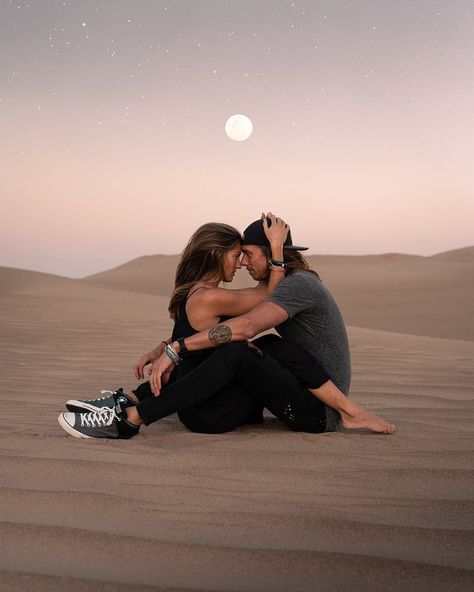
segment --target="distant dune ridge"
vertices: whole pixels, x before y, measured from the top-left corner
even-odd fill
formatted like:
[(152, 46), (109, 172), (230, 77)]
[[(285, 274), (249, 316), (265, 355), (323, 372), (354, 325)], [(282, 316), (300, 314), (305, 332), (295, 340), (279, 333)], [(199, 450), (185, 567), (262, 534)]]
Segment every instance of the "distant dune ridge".
[(446, 261), (466, 261), (464, 262), (474, 261), (474, 246), (467, 247), (440, 253), (432, 256), (431, 258)]
[(99, 286), (110, 288), (117, 288), (125, 290), (163, 296), (169, 296), (173, 288), (176, 268), (181, 255), (149, 255), (137, 258), (115, 268), (94, 274), (86, 277), (83, 281)]
[[(363, 256), (346, 256), (314, 255), (306, 257), (310, 264), (321, 276), (333, 293), (342, 310), (347, 324), (356, 326), (437, 337), (474, 340), (474, 312), (473, 308), (474, 280), (474, 247), (467, 247), (427, 257), (399, 254), (390, 254)], [(153, 255), (139, 258), (112, 269), (86, 277), (81, 281), (102, 287), (119, 289), (168, 297), (173, 287), (175, 270), (180, 256)], [(242, 287), (255, 284), (243, 268), (230, 287)]]
[[(391, 592), (463, 592), (474, 589), (472, 550), (474, 543), (474, 424), (473, 247), (427, 257), (390, 254), (364, 257), (312, 256), (308, 258), (335, 295), (348, 324), (353, 373), (350, 397), (396, 424), (397, 432), (391, 436), (342, 431), (318, 435), (290, 432), (268, 413), (262, 426), (245, 426), (225, 435), (192, 434), (173, 416), (151, 425), (130, 441), (76, 440), (63, 433), (56, 419), (66, 399), (97, 397), (101, 388), (136, 387), (131, 365), (172, 330), (167, 306), (178, 256), (145, 256), (114, 269), (79, 280), (26, 270), (0, 268), (0, 412), (0, 589), (15, 592), (197, 591), (234, 592), (311, 592), (317, 591)], [(243, 269), (235, 285), (250, 284)]]

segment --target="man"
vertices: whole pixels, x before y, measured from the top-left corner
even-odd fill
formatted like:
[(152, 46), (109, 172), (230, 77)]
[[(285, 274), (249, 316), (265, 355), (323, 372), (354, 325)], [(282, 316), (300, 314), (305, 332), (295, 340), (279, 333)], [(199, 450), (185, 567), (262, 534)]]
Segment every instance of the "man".
[[(245, 229), (242, 247), (242, 263), (256, 281), (265, 281), (271, 266), (276, 266), (285, 272), (285, 277), (271, 296), (248, 313), (222, 322), (208, 330), (197, 333), (168, 345), (164, 354), (152, 364), (150, 385), (155, 397), (147, 397), (137, 405), (124, 402), (123, 393), (113, 393), (110, 402), (88, 402), (93, 408), (102, 405), (106, 408), (107, 420), (100, 418), (100, 426), (87, 426), (82, 437), (133, 437), (142, 423), (147, 425), (176, 411), (180, 412), (206, 402), (232, 381), (237, 382), (287, 425), (290, 429), (315, 433), (335, 430), (340, 419), (338, 413), (321, 402), (317, 389), (329, 389), (329, 396), (323, 399), (331, 404), (333, 391), (342, 403), (333, 407), (343, 411), (346, 404), (350, 381), (350, 357), (347, 336), (341, 313), (328, 290), (300, 253), (307, 247), (293, 246), (290, 232), (284, 244), (282, 261), (271, 259), (269, 243), (260, 218)], [(161, 390), (173, 362), (179, 361), (180, 353), (217, 347), (215, 352), (190, 373)], [(274, 326), (283, 337), (268, 347), (265, 338), (263, 343), (268, 352), (273, 349), (277, 353), (259, 357), (246, 346), (246, 340)], [(310, 375), (305, 385), (298, 381), (288, 368), (299, 356), (292, 356), (292, 349), (308, 352)], [(201, 432), (199, 426), (187, 426)], [(348, 427), (368, 427), (354, 424)], [(377, 432), (387, 428), (377, 426)]]
[[(271, 296), (248, 313), (234, 318), (185, 339), (184, 344), (189, 351), (218, 347), (232, 342), (251, 339), (260, 333), (274, 327), (283, 338), (291, 339), (299, 344), (321, 363), (334, 384), (348, 396), (351, 376), (350, 353), (346, 329), (339, 308), (329, 291), (301, 254), (308, 247), (294, 246), (290, 232), (284, 245), (284, 261), (271, 260), (269, 252), (270, 245), (263, 229), (263, 221), (259, 219), (250, 224), (243, 233), (241, 264), (245, 266), (254, 280), (261, 281), (267, 277), (271, 265), (282, 266), (287, 275)], [(162, 358), (162, 366), (154, 365), (150, 380), (153, 392), (158, 393), (161, 387), (160, 376), (168, 364), (166, 359)], [(325, 406), (326, 420), (325, 431), (335, 431), (339, 422), (339, 414), (330, 407)], [(179, 355), (180, 346), (177, 342), (172, 345)]]

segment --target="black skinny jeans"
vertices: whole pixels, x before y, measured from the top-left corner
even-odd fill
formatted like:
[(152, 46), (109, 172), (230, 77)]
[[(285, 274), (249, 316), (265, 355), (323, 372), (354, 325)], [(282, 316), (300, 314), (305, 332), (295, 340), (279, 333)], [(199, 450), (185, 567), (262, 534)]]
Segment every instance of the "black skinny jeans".
[(194, 432), (219, 433), (231, 430), (244, 423), (253, 423), (252, 418), (258, 421), (258, 407), (265, 407), (292, 430), (315, 433), (324, 432), (326, 425), (326, 414), (324, 404), (308, 392), (307, 388), (318, 388), (330, 378), (317, 361), (297, 344), (274, 335), (267, 335), (252, 342), (265, 353), (261, 358), (244, 342), (235, 342), (219, 347), (206, 359), (194, 369), (165, 387), (158, 397), (150, 396), (148, 382), (142, 385), (134, 392), (141, 400), (136, 409), (146, 425), (176, 412), (185, 425)]

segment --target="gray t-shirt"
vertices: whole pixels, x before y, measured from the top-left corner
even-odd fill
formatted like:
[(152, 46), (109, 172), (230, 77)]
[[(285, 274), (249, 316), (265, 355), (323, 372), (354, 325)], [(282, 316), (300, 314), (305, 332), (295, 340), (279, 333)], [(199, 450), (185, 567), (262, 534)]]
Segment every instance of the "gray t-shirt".
[[(288, 313), (289, 319), (275, 328), (281, 336), (292, 339), (297, 342), (316, 358), (321, 364), (339, 389), (348, 396), (351, 377), (350, 353), (347, 334), (341, 313), (333, 297), (319, 278), (313, 273), (303, 270), (297, 270), (289, 275), (279, 284), (274, 292), (267, 300), (279, 306)], [(336, 428), (339, 421), (339, 415), (332, 409), (326, 406), (327, 420), (326, 431), (332, 431)]]

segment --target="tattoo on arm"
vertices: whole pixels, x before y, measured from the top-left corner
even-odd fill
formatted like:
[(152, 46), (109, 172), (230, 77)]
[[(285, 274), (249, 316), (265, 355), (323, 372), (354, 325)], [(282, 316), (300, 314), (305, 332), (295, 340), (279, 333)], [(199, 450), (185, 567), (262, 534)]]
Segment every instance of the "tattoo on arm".
[(209, 340), (212, 344), (216, 346), (224, 344), (231, 342), (232, 338), (232, 333), (231, 328), (226, 325), (220, 324), (209, 329), (208, 336)]

